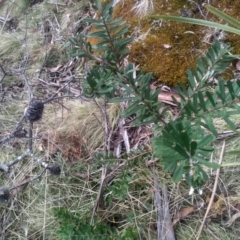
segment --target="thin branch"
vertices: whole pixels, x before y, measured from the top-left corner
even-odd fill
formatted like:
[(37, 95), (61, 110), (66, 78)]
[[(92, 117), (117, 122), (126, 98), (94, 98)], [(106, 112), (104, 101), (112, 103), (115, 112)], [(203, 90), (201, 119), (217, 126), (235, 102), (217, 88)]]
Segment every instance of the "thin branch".
[(57, 91), (50, 97), (46, 100), (42, 102), (44, 103), (44, 104), (49, 102), (56, 98), (56, 97), (58, 94), (59, 93), (72, 82), (75, 78), (73, 77), (65, 84)]
[(3, 74), (2, 78), (0, 80), (0, 85), (4, 79), (7, 75), (9, 75), (4, 69), (0, 63), (0, 67)]
[(0, 140), (0, 146), (1, 146), (7, 142), (12, 138), (15, 137), (15, 133), (20, 129), (25, 118), (25, 117), (24, 113), (15, 127), (9, 135), (1, 139)]
[(31, 121), (29, 121), (29, 132), (28, 147), (30, 152), (32, 153), (33, 149), (32, 148), (33, 143), (32, 139), (33, 135), (33, 122)]
[(92, 213), (91, 219), (90, 221), (90, 225), (93, 225), (94, 221), (94, 216), (98, 208), (100, 201), (101, 201), (104, 189), (105, 189), (106, 183), (107, 168), (103, 167), (102, 168), (101, 184), (98, 192), (98, 195), (93, 208)]
[(29, 152), (27, 149), (27, 151), (20, 156), (19, 156), (13, 160), (8, 163), (4, 164), (0, 164), (0, 170), (6, 173), (8, 173), (11, 167), (21, 161), (26, 157), (29, 156)]
[(28, 184), (32, 182), (37, 180), (37, 179), (41, 178), (46, 171), (47, 168), (44, 168), (44, 169), (40, 174), (33, 178), (27, 181), (25, 181), (22, 183), (9, 189), (11, 191), (20, 187)]

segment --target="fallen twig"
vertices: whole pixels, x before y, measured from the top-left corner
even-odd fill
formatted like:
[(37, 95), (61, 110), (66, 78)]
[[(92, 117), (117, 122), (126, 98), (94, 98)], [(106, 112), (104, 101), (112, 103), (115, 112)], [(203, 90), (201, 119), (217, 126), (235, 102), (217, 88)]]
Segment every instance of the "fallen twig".
[(92, 213), (90, 224), (91, 225), (93, 225), (94, 220), (94, 216), (98, 208), (100, 201), (101, 201), (103, 192), (106, 185), (106, 179), (107, 169), (106, 167), (102, 167), (102, 169), (101, 183), (98, 193), (98, 195), (93, 208)]
[(240, 212), (238, 212), (234, 214), (228, 221), (225, 225), (228, 227), (230, 227), (236, 220), (236, 219), (240, 218)]

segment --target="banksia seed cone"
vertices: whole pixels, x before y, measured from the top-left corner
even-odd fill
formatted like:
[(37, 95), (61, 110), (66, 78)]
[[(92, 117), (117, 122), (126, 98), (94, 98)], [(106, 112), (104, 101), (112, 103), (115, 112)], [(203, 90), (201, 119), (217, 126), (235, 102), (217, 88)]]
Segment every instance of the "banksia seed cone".
[(29, 104), (25, 111), (25, 116), (28, 120), (33, 122), (36, 121), (40, 120), (42, 116), (44, 108), (44, 104), (41, 101), (37, 100), (32, 100)]
[(61, 169), (60, 168), (57, 164), (51, 163), (47, 166), (47, 168), (50, 172), (52, 175), (59, 175), (61, 173)]
[(8, 188), (4, 187), (0, 187), (0, 202), (2, 203), (6, 203), (10, 198), (10, 192)]

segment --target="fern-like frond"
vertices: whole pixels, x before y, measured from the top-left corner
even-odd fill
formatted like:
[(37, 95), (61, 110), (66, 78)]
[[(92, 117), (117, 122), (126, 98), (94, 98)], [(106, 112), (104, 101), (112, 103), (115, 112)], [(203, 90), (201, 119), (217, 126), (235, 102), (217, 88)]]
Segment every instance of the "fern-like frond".
[(95, 6), (98, 11), (100, 16), (99, 19), (95, 19), (87, 18), (82, 21), (87, 22), (93, 24), (96, 30), (96, 31), (92, 32), (87, 35), (88, 38), (95, 38), (100, 39), (98, 43), (91, 47), (97, 51), (104, 51), (103, 58), (110, 63), (116, 64), (117, 62), (120, 66), (122, 61), (129, 53), (129, 50), (125, 47), (134, 39), (131, 37), (124, 37), (128, 31), (130, 26), (125, 23), (127, 22), (119, 18), (113, 18), (112, 15), (113, 7), (113, 3), (109, 3), (105, 8)]
[(188, 85), (188, 89), (182, 85), (179, 89), (179, 93), (182, 97), (182, 99), (186, 101), (192, 97), (195, 93), (200, 91), (204, 89), (209, 86), (209, 81), (214, 78), (218, 78), (222, 72), (223, 73), (228, 68), (231, 61), (237, 57), (234, 55), (230, 55), (231, 48), (225, 44), (221, 44), (217, 40), (208, 50), (204, 57), (200, 57), (197, 61), (197, 65), (196, 69), (192, 69), (188, 70), (188, 77), (187, 81)]
[[(179, 94), (181, 99), (180, 103), (175, 100), (175, 102), (181, 110), (180, 111), (179, 118), (187, 118), (192, 121), (203, 118), (203, 120), (201, 124), (211, 130), (212, 133), (217, 134), (212, 122), (208, 116), (215, 117), (220, 117), (224, 119), (231, 129), (235, 129), (234, 124), (229, 120), (229, 116), (234, 113), (239, 112), (239, 108), (237, 104), (240, 96), (240, 82), (238, 79), (236, 82), (226, 81), (219, 79), (222, 72), (225, 72), (232, 60), (236, 58), (236, 56), (229, 53), (231, 49), (226, 45), (220, 44), (217, 40), (204, 56), (199, 58), (197, 61), (197, 65), (196, 70), (191, 68), (188, 72), (188, 77), (187, 81), (189, 85), (187, 89), (183, 84), (179, 88)], [(217, 85), (212, 93), (208, 89), (211, 79), (217, 79)]]

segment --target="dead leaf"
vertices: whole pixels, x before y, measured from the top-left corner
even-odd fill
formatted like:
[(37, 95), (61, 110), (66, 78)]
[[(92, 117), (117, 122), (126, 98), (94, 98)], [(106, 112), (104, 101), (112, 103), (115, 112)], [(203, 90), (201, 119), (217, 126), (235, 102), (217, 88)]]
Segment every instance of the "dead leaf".
[(180, 220), (186, 217), (190, 214), (194, 212), (197, 208), (195, 207), (188, 207), (181, 209), (180, 212), (178, 212), (173, 220), (172, 225), (173, 226), (177, 224)]
[(236, 64), (236, 67), (239, 71), (240, 69), (240, 60), (239, 58)]
[(240, 217), (240, 212), (239, 212), (235, 214), (229, 219), (229, 220), (226, 224), (227, 227), (230, 227), (236, 220), (237, 219)]
[(70, 18), (71, 15), (70, 14), (66, 14), (66, 23), (70, 22), (71, 19)]
[(158, 84), (159, 83), (155, 82), (151, 84), (150, 87), (151, 90), (154, 90), (158, 88)]
[(162, 102), (167, 102), (165, 101), (170, 102), (174, 103), (173, 102), (173, 101), (172, 97), (173, 95), (178, 102), (182, 101), (181, 100), (180, 97), (177, 93), (171, 92), (161, 92), (158, 96), (158, 100)]
[(89, 180), (89, 176), (87, 174), (75, 173), (74, 176), (77, 177), (78, 177), (85, 180)]
[(64, 66), (60, 64), (56, 67), (52, 68), (48, 68), (48, 70), (51, 72), (55, 72), (60, 71), (58, 70)]

